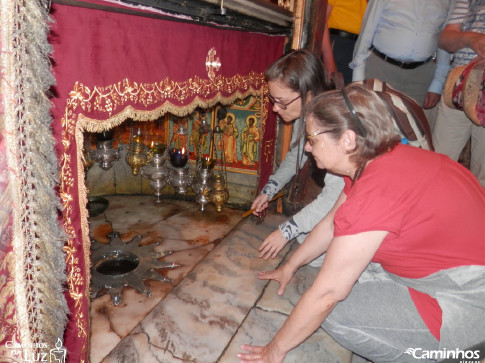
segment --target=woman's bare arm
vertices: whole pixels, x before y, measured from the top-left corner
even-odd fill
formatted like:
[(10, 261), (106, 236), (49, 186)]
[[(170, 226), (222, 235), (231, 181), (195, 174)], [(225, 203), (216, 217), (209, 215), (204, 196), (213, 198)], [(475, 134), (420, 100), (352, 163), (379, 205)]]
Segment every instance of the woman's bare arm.
[(388, 232), (384, 231), (371, 231), (352, 235), (333, 238), (321, 269), (312, 286), (307, 290), (293, 310), (289, 317), (270, 343), (266, 347), (243, 346), (242, 349), (251, 353), (242, 353), (238, 355), (242, 362), (282, 362), (288, 352), (302, 342), (319, 327), (338, 302), (344, 299), (350, 292), (354, 284), (371, 260)]

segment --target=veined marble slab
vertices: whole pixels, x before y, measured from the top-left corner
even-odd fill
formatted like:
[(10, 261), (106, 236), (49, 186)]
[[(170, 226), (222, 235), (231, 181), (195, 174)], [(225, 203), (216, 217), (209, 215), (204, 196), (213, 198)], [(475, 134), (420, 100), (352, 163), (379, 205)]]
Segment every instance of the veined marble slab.
[[(273, 337), (284, 323), (290, 313), (306, 290), (310, 287), (319, 271), (319, 267), (314, 267), (307, 265), (302, 267), (296, 272), (286, 288), (282, 296), (277, 295), (279, 284), (275, 281), (270, 281), (265, 288), (264, 292), (242, 325), (219, 361), (221, 363), (235, 362), (237, 354), (241, 352), (240, 345), (247, 344), (263, 346), (270, 342)], [(325, 363), (350, 363), (352, 359), (352, 353), (338, 344), (320, 327), (314, 333), (298, 346), (288, 353), (285, 359), (285, 363), (301, 363), (312, 362)], [(297, 247), (298, 243), (294, 241), (284, 259), (287, 260)]]
[[(263, 346), (270, 342), (273, 337), (287, 319), (287, 315), (279, 312), (271, 311), (266, 311), (259, 308), (253, 308), (245, 321), (238, 331), (231, 343), (218, 362), (223, 363), (237, 362), (236, 355), (241, 352), (240, 345), (247, 344)], [(284, 363), (351, 363), (352, 353), (341, 346), (320, 328), (301, 344), (289, 352), (285, 359)]]
[[(319, 268), (307, 265), (297, 271), (281, 296), (277, 296), (278, 283), (274, 281), (269, 282), (265, 289), (264, 293), (240, 328), (219, 362), (234, 362), (237, 353), (241, 352), (240, 345), (247, 344), (263, 346), (269, 342), (283, 324), (305, 291), (310, 287), (318, 273)], [(320, 328), (297, 347), (288, 353), (285, 359), (285, 363), (304, 363), (308, 362), (329, 363), (351, 363), (352, 353), (338, 344), (321, 328)], [(296, 242), (287, 256), (298, 246)]]
[(118, 306), (114, 306), (108, 294), (92, 300), (90, 311), (90, 363), (98, 363), (108, 355), (114, 347), (136, 327), (158, 303), (166, 297), (172, 290), (231, 230), (241, 219), (242, 211), (224, 208), (222, 214), (212, 210), (202, 213), (196, 203), (184, 201), (168, 200), (160, 207), (153, 205), (151, 196), (107, 196), (109, 207), (104, 213), (90, 220), (90, 236), (101, 243), (109, 243), (108, 234), (114, 230), (121, 233), (121, 239), (128, 243), (137, 233), (142, 235), (141, 245), (147, 245), (160, 241), (160, 244), (153, 249), (158, 252), (173, 251), (172, 255), (161, 258), (160, 261), (178, 263), (181, 267), (171, 270), (157, 270), (160, 274), (174, 281), (173, 284), (148, 279), (144, 283), (151, 292), (150, 298), (130, 287), (125, 287), (122, 292), (123, 300)]
[(214, 363), (219, 359), (239, 327), (259, 298), (267, 282), (256, 278), (257, 271), (275, 269), (287, 251), (288, 246), (278, 258), (266, 261), (258, 258), (257, 248), (263, 239), (284, 220), (281, 216), (268, 215), (264, 224), (257, 225), (249, 219), (242, 222), (211, 253), (140, 323), (136, 329), (117, 346), (103, 362), (180, 362)]
[[(162, 208), (153, 206), (151, 196), (112, 196), (106, 213), (93, 219), (91, 226), (95, 236), (107, 234), (113, 229), (122, 233), (122, 240), (128, 241), (137, 234), (143, 235), (142, 244), (161, 242), (156, 251), (174, 251), (174, 254), (160, 259), (167, 262), (175, 262), (182, 265), (180, 269), (160, 271), (165, 276), (174, 280), (174, 285), (153, 281), (146, 282), (153, 294), (149, 298), (131, 288), (125, 288), (121, 305), (114, 308), (106, 295), (92, 302), (91, 363), (172, 363), (176, 362), (221, 363), (238, 362), (236, 356), (242, 343), (262, 345), (267, 343), (281, 326), (296, 303), (315, 278), (319, 268), (306, 266), (298, 270), (282, 297), (276, 294), (278, 283), (256, 279), (258, 271), (276, 269), (297, 246), (296, 241), (287, 245), (276, 259), (265, 260), (258, 258), (257, 248), (267, 235), (276, 229), (285, 217), (269, 213), (262, 224), (257, 224), (249, 217), (241, 222), (241, 211), (225, 208), (221, 215), (211, 211), (201, 213), (195, 203), (183, 201), (168, 201)], [(288, 354), (285, 363), (323, 362), (336, 363), (350, 363), (351, 354), (332, 340), (322, 329), (318, 329), (312, 336)]]

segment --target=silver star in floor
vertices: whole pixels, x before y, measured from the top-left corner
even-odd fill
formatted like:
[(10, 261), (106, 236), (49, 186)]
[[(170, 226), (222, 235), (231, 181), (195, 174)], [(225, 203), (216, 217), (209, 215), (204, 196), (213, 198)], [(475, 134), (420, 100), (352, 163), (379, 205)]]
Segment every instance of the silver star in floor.
[(139, 243), (143, 237), (140, 235), (135, 236), (131, 241), (126, 243), (122, 241), (118, 232), (113, 232), (109, 234), (110, 240), (109, 244), (104, 244), (92, 239), (91, 248), (91, 299), (100, 296), (107, 292), (110, 293), (112, 301), (115, 306), (120, 304), (122, 300), (122, 291), (125, 286), (130, 286), (150, 297), (151, 293), (142, 281), (149, 279), (172, 283), (173, 281), (156, 272), (155, 269), (171, 269), (180, 267), (180, 265), (173, 263), (162, 262), (157, 259), (172, 254), (172, 252), (155, 252), (154, 248), (159, 245), (159, 242), (141, 247)]

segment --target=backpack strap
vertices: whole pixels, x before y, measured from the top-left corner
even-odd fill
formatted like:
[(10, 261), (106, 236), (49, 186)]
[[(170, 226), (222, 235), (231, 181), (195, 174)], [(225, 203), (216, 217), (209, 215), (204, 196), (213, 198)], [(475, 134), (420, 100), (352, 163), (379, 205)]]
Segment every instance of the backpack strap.
[(401, 92), (394, 89), (386, 83), (376, 79), (367, 79), (356, 83), (361, 83), (367, 88), (375, 92), (386, 102), (393, 117), (394, 124), (396, 131), (403, 137), (407, 138), (411, 145), (430, 150), (434, 150), (432, 142), (432, 136), (429, 124), (426, 116), (422, 108), (410, 97)]
[(400, 133), (404, 136), (406, 136), (409, 141), (417, 141), (418, 138), (413, 128), (410, 123), (406, 113), (404, 112), (395, 105), (392, 95), (388, 93), (382, 92), (376, 92), (387, 104), (390, 111), (393, 117), (395, 126), (399, 129)]
[(432, 133), (426, 116), (421, 106), (413, 99), (405, 94), (394, 89), (385, 83), (384, 82), (385, 91), (397, 97), (393, 97), (393, 105), (395, 105), (405, 112), (406, 114), (410, 125), (413, 129), (418, 141), (421, 143), (421, 147), (430, 150), (434, 151), (434, 147), (432, 141)]

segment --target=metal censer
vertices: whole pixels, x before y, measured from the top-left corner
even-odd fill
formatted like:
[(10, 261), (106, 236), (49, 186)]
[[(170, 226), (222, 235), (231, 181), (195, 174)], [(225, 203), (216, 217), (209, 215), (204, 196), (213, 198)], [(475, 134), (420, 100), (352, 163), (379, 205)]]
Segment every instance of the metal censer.
[(211, 185), (211, 189), (209, 192), (209, 199), (216, 207), (217, 212), (222, 212), (222, 207), (227, 201), (229, 197), (229, 193), (225, 185), (225, 180), (223, 176), (217, 173), (212, 179)]
[(208, 168), (201, 168), (199, 172), (195, 177), (195, 179), (192, 185), (192, 188), (196, 194), (196, 201), (200, 206), (201, 212), (206, 210), (205, 206), (210, 203), (209, 197), (210, 187), (210, 179), (212, 176), (212, 170)]
[(104, 131), (96, 135), (96, 150), (91, 150), (90, 155), (93, 161), (99, 163), (100, 167), (104, 170), (109, 170), (113, 166), (113, 162), (120, 158), (119, 149), (114, 148), (113, 143), (113, 129), (108, 131)]

